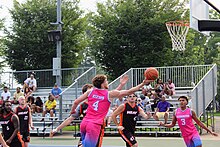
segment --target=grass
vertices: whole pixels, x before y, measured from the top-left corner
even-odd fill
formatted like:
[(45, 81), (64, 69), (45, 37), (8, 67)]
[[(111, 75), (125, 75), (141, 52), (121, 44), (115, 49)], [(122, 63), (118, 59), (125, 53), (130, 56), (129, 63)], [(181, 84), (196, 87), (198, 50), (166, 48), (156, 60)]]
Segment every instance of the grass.
[(215, 111), (214, 116), (220, 116), (220, 112), (216, 112)]
[(66, 131), (75, 131), (76, 128), (76, 131), (79, 131), (79, 126), (68, 126), (66, 127), (61, 130)]

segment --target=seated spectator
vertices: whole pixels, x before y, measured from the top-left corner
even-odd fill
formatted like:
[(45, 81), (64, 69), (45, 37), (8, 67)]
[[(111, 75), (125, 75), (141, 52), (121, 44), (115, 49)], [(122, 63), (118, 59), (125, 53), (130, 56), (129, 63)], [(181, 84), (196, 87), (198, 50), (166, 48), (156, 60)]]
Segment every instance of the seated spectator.
[(144, 103), (143, 103), (141, 98), (137, 98), (137, 106), (142, 107), (140, 108), (144, 109)]
[[(53, 96), (49, 95), (48, 99), (45, 104), (45, 110), (43, 112), (42, 117), (45, 117), (46, 114), (49, 113), (51, 118), (52, 117), (53, 117), (55, 112), (56, 104), (57, 104), (56, 101)], [(44, 119), (40, 120), (43, 121), (44, 121)]]
[(166, 125), (169, 115), (170, 103), (166, 101), (166, 97), (167, 96), (163, 95), (160, 102), (159, 102), (157, 106), (156, 111), (153, 116), (155, 120), (159, 120), (159, 118), (164, 118), (165, 122), (164, 122)]
[(13, 98), (14, 98), (13, 104), (19, 104), (18, 98), (21, 96), (24, 96), (24, 93), (22, 92), (20, 87), (17, 87), (16, 89), (16, 93), (15, 91)]
[(33, 96), (29, 96), (27, 100), (27, 105), (31, 108), (31, 112), (33, 112), (33, 106), (35, 102), (35, 98)]
[(24, 92), (24, 96), (27, 102), (29, 97), (30, 95), (31, 97), (32, 92), (33, 92), (30, 88), (26, 87), (25, 86)]
[(31, 89), (32, 91), (36, 91), (37, 85), (36, 79), (34, 78), (34, 74), (30, 74), (30, 77), (25, 80), (24, 83), (24, 89), (27, 87)]
[(157, 108), (157, 106), (161, 99), (157, 96), (158, 97), (153, 96), (153, 104), (151, 106), (152, 111), (155, 112), (155, 108)]
[(161, 79), (157, 79), (156, 84), (154, 88), (155, 89), (155, 93), (153, 94), (157, 94), (153, 96), (158, 97), (156, 96), (161, 97), (164, 93), (164, 84)]
[[(142, 107), (140, 108), (144, 109), (144, 103), (143, 103), (141, 98), (137, 98), (137, 106)], [(142, 116), (139, 114), (136, 118), (137, 121), (140, 121)], [(142, 124), (137, 124), (140, 125)]]
[(169, 99), (172, 99), (172, 97), (175, 93), (175, 85), (170, 78), (169, 80), (168, 78), (166, 85), (165, 83), (165, 87), (164, 91), (169, 97)]
[(148, 96), (147, 95), (149, 92), (150, 94), (153, 89), (150, 83), (148, 83), (142, 87), (142, 93), (144, 96)]
[(152, 94), (148, 93), (148, 95), (143, 98), (141, 95), (141, 98), (144, 106), (143, 110), (147, 113), (150, 113), (152, 109), (151, 107), (150, 96)]
[(60, 87), (58, 87), (57, 83), (55, 83), (53, 89), (51, 90), (51, 94), (55, 99), (59, 98), (60, 95), (62, 91)]
[(38, 113), (42, 113), (43, 111), (43, 103), (40, 97), (36, 97), (35, 103), (32, 105), (33, 109), (33, 113), (37, 112)]
[(116, 100), (116, 104), (115, 107), (117, 108), (119, 105), (123, 104), (126, 98), (122, 97), (120, 97)]
[(11, 93), (9, 91), (7, 86), (4, 86), (3, 92), (1, 93), (1, 97), (3, 101), (6, 101), (10, 99), (11, 95)]

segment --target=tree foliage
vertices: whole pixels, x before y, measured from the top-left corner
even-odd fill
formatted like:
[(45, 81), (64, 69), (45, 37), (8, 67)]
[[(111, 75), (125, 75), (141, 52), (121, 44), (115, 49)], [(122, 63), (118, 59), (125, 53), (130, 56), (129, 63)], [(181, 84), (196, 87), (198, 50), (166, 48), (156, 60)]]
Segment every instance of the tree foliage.
[[(13, 22), (11, 28), (7, 30), (6, 43), (7, 48), (5, 50), (6, 55), (6, 59), (13, 70), (43, 69), (52, 68), (52, 58), (56, 56), (56, 42), (48, 42), (48, 30), (56, 30), (56, 26), (49, 24), (52, 22), (56, 22), (56, 0), (28, 0), (25, 4), (20, 4), (15, 0), (14, 1), (14, 8), (10, 11)], [(62, 0), (62, 22), (64, 23), (62, 31), (62, 68), (76, 67), (80, 63), (82, 59), (82, 50), (86, 47), (86, 42), (84, 36), (84, 31), (86, 27), (86, 18), (82, 17), (83, 12), (79, 9), (78, 4), (78, 0), (74, 1)]]
[(184, 4), (185, 3), (178, 0), (171, 1), (165, 0), (149, 0), (145, 1), (141, 0), (117, 0), (109, 1), (105, 4), (98, 4), (98, 11), (91, 19), (92, 25), (94, 29), (92, 33), (92, 39), (91, 48), (97, 64), (105, 69), (108, 74), (115, 78), (127, 70), (132, 67), (138, 67), (161, 66), (173, 64), (172, 59), (176, 57), (172, 51), (171, 53), (171, 41), (164, 22), (175, 20), (181, 20), (183, 16), (182, 16), (186, 11)]

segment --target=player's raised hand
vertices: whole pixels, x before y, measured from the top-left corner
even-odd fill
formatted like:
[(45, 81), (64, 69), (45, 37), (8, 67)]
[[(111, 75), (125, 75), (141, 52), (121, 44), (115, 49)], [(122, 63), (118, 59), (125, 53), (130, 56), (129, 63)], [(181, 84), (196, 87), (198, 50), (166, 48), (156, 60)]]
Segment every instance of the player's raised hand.
[(125, 129), (123, 128), (125, 127), (121, 126), (116, 127), (119, 129), (117, 130), (121, 130), (121, 131)]
[(150, 80), (144, 79), (143, 82), (145, 84), (153, 82), (155, 80)]
[(121, 77), (120, 80), (120, 84), (125, 85), (129, 79), (129, 76), (127, 75), (125, 75)]

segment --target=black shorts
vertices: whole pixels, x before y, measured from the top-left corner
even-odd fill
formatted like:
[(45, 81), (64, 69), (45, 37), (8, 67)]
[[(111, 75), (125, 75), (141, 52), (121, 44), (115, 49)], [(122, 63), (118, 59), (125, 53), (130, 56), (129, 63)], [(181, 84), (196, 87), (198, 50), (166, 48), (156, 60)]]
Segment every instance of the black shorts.
[(26, 142), (30, 142), (30, 132), (28, 131), (24, 132), (21, 132), (20, 134), (22, 138), (23, 141)]
[(8, 146), (13, 147), (23, 147), (25, 145), (21, 142), (18, 141), (14, 142), (10, 142), (12, 143)]
[(132, 133), (129, 131), (125, 129), (124, 130), (120, 131), (119, 132), (122, 138), (126, 143), (126, 146), (128, 147), (132, 146), (138, 142), (135, 140), (134, 133)]

